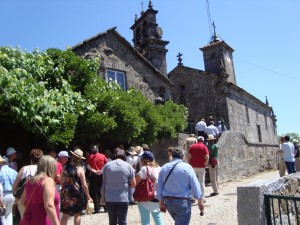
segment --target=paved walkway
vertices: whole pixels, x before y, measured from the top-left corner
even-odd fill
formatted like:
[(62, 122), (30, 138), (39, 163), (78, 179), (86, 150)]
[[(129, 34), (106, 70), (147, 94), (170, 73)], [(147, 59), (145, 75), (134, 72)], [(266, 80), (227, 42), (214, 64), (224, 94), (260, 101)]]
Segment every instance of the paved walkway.
[[(205, 212), (204, 216), (199, 216), (199, 210), (196, 204), (192, 206), (192, 213), (190, 225), (237, 225), (237, 186), (249, 185), (252, 181), (273, 179), (279, 177), (278, 171), (269, 171), (254, 176), (222, 183), (220, 186), (220, 195), (206, 198), (207, 201), (205, 205)], [(100, 213), (94, 215), (82, 216), (82, 225), (109, 225), (108, 216), (106, 213)], [(141, 225), (139, 212), (137, 206), (129, 206), (128, 217), (128, 225)], [(168, 213), (163, 213), (163, 218), (165, 225), (169, 225), (174, 224), (173, 220)], [(206, 188), (206, 193), (212, 192), (212, 188), (210, 186)], [(73, 225), (73, 218), (71, 217), (67, 225)], [(151, 224), (155, 224), (154, 223), (151, 217)]]

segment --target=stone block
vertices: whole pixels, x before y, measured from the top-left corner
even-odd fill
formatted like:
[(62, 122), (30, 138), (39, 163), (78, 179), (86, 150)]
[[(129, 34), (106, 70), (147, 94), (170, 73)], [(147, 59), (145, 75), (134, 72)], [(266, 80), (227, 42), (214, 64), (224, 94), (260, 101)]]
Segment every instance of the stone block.
[[(265, 214), (264, 195), (267, 194), (281, 195), (290, 196), (294, 196), (296, 192), (299, 188), (300, 180), (300, 174), (292, 174), (284, 177), (266, 181), (262, 180), (258, 180), (249, 185), (237, 187), (237, 195), (238, 197), (237, 202), (238, 224), (241, 225), (264, 225), (266, 220)], [(274, 208), (273, 207), (275, 217), (279, 216), (279, 209), (283, 220), (286, 221), (288, 212), (292, 219), (295, 215), (293, 214), (295, 205), (291, 204), (287, 205), (286, 201), (281, 201), (280, 208), (277, 200), (274, 200), (273, 204)]]
[(261, 191), (259, 187), (258, 187), (252, 186), (254, 187), (237, 187), (238, 198), (237, 202), (238, 224), (241, 225), (256, 225), (261, 224), (261, 195)]

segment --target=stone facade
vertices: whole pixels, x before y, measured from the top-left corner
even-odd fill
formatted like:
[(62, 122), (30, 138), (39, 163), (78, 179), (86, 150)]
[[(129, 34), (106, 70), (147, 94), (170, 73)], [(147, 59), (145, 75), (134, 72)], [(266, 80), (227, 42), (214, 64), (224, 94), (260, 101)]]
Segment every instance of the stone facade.
[[(188, 109), (189, 115), (189, 122), (195, 123), (202, 118), (208, 118), (208, 116), (212, 115), (216, 118), (227, 118), (227, 112), (225, 111), (227, 108), (226, 103), (224, 98), (220, 99), (221, 94), (218, 93), (220, 90), (216, 88), (218, 80), (218, 76), (215, 74), (183, 66), (176, 66), (168, 75), (169, 79), (175, 84), (172, 88), (172, 101), (185, 105)], [(224, 112), (226, 114), (221, 114)]]
[(115, 71), (123, 73), (125, 76), (125, 86), (127, 90), (131, 88), (140, 90), (147, 98), (153, 102), (158, 99), (167, 100), (171, 98), (171, 90), (172, 82), (168, 79), (150, 63), (138, 52), (113, 28), (80, 43), (72, 48), (72, 49), (76, 54), (85, 58), (98, 58), (101, 62), (99, 73), (104, 79), (108, 80), (107, 71)]
[(244, 133), (248, 140), (252, 142), (269, 143), (277, 143), (277, 134), (276, 123), (272, 108), (262, 102), (244, 90), (232, 84), (229, 84), (227, 89), (228, 91), (227, 99), (228, 111), (228, 118), (230, 129), (234, 131), (238, 131)]
[[(188, 119), (193, 128), (188, 132), (193, 133), (195, 124), (202, 118), (213, 116), (216, 122), (223, 119), (228, 130), (220, 138), (218, 144), (220, 148), (220, 180), (231, 179), (235, 177), (251, 175), (267, 169), (276, 167), (277, 138), (276, 119), (272, 108), (244, 90), (237, 86), (235, 76), (233, 60), (233, 49), (223, 41), (214, 38), (210, 44), (201, 48), (204, 56), (205, 71), (192, 68), (183, 65), (181, 57), (178, 53), (179, 64), (165, 77), (166, 65), (166, 46), (168, 42), (162, 40), (162, 32), (158, 27), (156, 20), (156, 15), (159, 11), (154, 10), (150, 0), (147, 11), (141, 13), (141, 17), (136, 19), (132, 28), (134, 47), (128, 42), (113, 28), (82, 42), (72, 48), (75, 53), (85, 58), (98, 57), (101, 61), (99, 75), (108, 80), (108, 71), (119, 71), (125, 74), (126, 89), (134, 88), (142, 91), (145, 96), (153, 102), (159, 99), (164, 100), (171, 99), (175, 102), (186, 106), (189, 114)], [(151, 146), (157, 160), (161, 164), (166, 162), (166, 151), (169, 146), (183, 146), (186, 135), (180, 134), (177, 140), (162, 140)]]
[(179, 65), (168, 74), (169, 79), (175, 84), (172, 88), (172, 100), (176, 102), (184, 105), (188, 108), (189, 116), (189, 122), (192, 124), (196, 124), (202, 118), (206, 119), (211, 115), (217, 120), (223, 119), (227, 128), (233, 131), (243, 132), (250, 142), (256, 142), (272, 144), (277, 143), (277, 133), (275, 119), (272, 108), (259, 100), (239, 87), (227, 81), (227, 73), (216, 74), (187, 67), (182, 65)]
[(109, 77), (108, 73), (112, 72), (123, 73), (125, 90), (132, 88), (140, 90), (149, 99), (153, 102), (162, 100), (163, 101), (171, 99), (175, 102), (186, 106), (189, 113), (189, 121), (192, 125), (189, 132), (193, 132), (194, 125), (202, 118), (206, 119), (210, 116), (213, 116), (216, 122), (223, 119), (227, 128), (233, 131), (244, 133), (245, 137), (251, 142), (256, 142), (264, 144), (277, 144), (276, 118), (272, 108), (244, 90), (236, 85), (236, 81), (233, 60), (233, 49), (223, 41), (218, 40), (215, 33), (213, 39), (208, 45), (201, 48), (204, 57), (205, 71), (192, 68), (183, 65), (181, 57), (178, 65), (166, 76), (166, 46), (168, 42), (162, 40), (162, 31), (158, 26), (155, 15), (159, 12), (153, 9), (152, 1), (149, 1), (148, 9), (144, 13), (142, 10), (140, 18), (136, 17), (134, 25), (130, 28), (133, 30), (133, 46), (128, 42), (113, 28), (84, 41), (72, 48), (75, 53), (85, 58), (98, 57), (101, 62), (99, 74), (108, 81)]

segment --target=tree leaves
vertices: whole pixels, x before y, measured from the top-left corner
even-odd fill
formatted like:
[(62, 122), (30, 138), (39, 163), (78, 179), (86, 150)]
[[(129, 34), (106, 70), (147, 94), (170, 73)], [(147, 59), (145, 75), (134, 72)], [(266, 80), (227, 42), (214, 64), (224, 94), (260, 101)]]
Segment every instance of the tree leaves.
[(35, 51), (31, 53), (23, 52), (20, 48), (2, 47), (0, 51), (0, 120), (7, 123), (19, 123), (28, 131), (45, 136), (50, 144), (86, 144), (112, 141), (116, 144), (133, 142), (140, 144), (144, 142), (151, 144), (159, 138), (174, 138), (179, 131), (183, 131), (187, 123), (186, 108), (169, 101), (162, 105), (154, 105), (144, 97), (141, 92), (133, 89), (124, 92), (115, 82), (106, 83), (97, 73), (99, 66), (99, 60), (87, 60), (75, 55), (71, 50), (62, 51), (57, 49), (49, 49), (44, 52)]
[[(8, 109), (8, 122), (12, 121), (16, 123), (21, 123), (24, 128), (34, 133), (42, 133), (51, 141), (67, 144), (71, 142), (74, 136), (74, 132), (78, 114), (90, 103), (83, 99), (80, 93), (74, 92), (68, 82), (61, 78), (59, 87), (49, 88), (49, 83), (46, 75), (52, 72), (53, 67), (48, 65), (55, 65), (45, 53), (24, 53), (12, 48), (0, 48), (0, 62), (2, 67), (0, 71), (0, 85), (3, 91), (0, 102), (0, 107)], [(72, 126), (66, 123), (67, 114), (73, 114)], [(2, 57), (6, 54), (6, 58)], [(92, 109), (92, 106), (87, 107)], [(56, 133), (61, 130), (61, 133)], [(50, 136), (53, 136), (52, 141)], [(38, 71), (34, 69), (39, 68)]]

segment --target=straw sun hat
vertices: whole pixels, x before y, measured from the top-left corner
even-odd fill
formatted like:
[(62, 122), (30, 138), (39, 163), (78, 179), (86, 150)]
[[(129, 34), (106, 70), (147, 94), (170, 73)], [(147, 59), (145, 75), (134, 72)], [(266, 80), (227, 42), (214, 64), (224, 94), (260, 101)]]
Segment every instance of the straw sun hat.
[(79, 149), (76, 149), (74, 152), (70, 150), (70, 153), (75, 156), (81, 159), (85, 159), (87, 158), (83, 157), (83, 151)]

